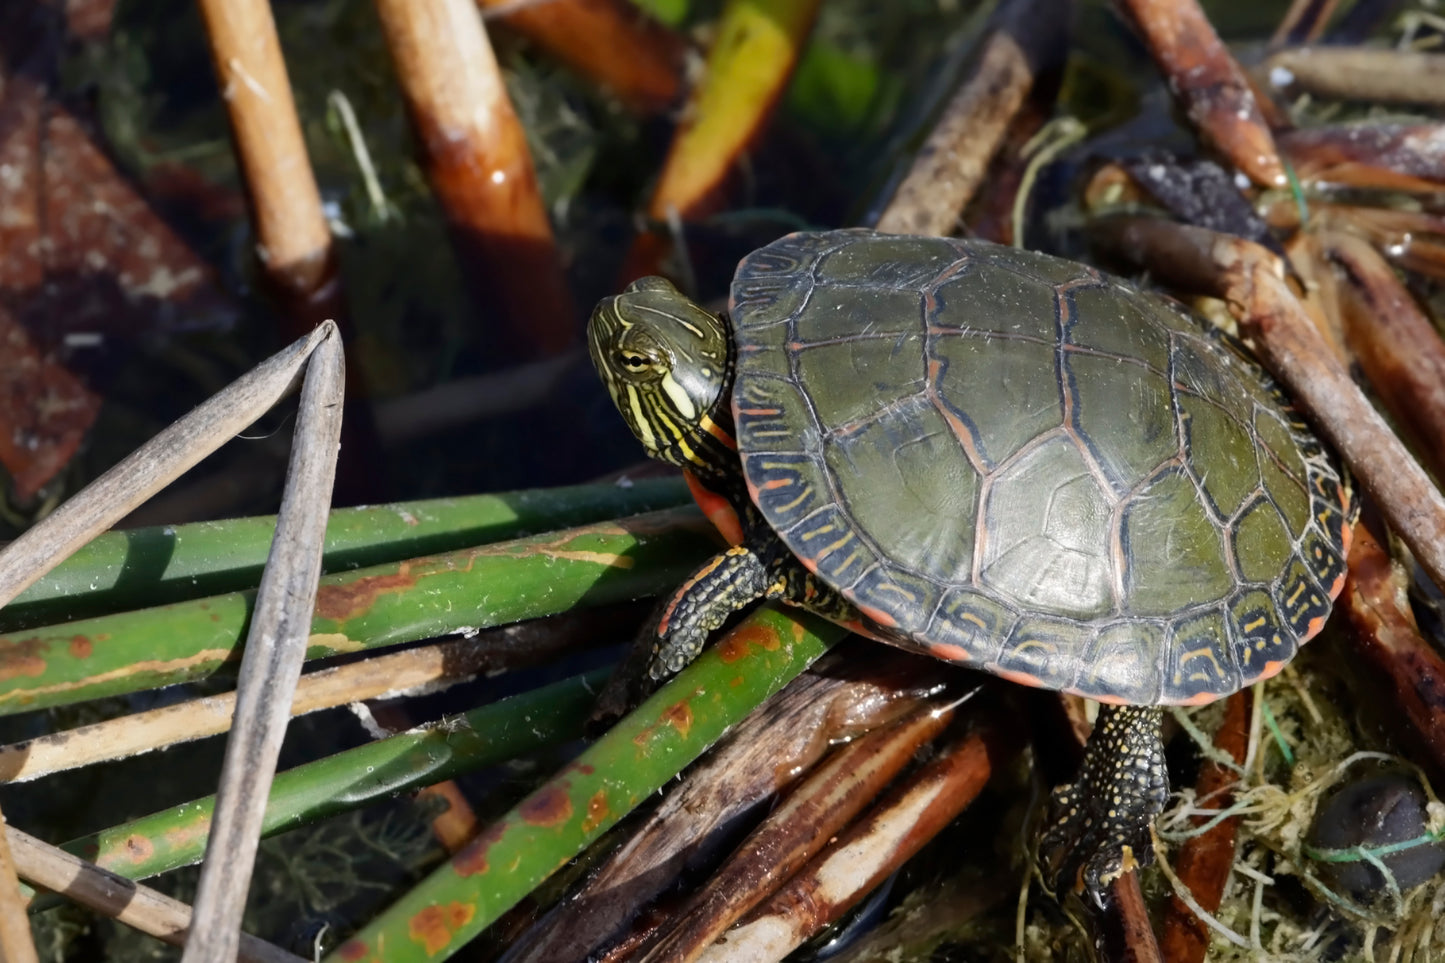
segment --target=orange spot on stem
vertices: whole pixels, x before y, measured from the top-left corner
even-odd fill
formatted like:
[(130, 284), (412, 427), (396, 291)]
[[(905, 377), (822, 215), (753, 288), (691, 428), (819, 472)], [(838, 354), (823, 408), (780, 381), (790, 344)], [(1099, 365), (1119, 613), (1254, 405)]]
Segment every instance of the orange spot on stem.
[(564, 788), (554, 785), (541, 789), (523, 802), (517, 810), (522, 820), (531, 825), (549, 827), (560, 825), (570, 819), (573, 812), (572, 800)]
[(605, 790), (598, 790), (588, 801), (587, 811), (582, 824), (583, 832), (590, 834), (594, 832), (604, 823), (610, 812)]
[(455, 901), (445, 904), (426, 907), (411, 918), (408, 927), (409, 936), (415, 941), (422, 943), (428, 956), (439, 952), (451, 942), (453, 934), (472, 919), (475, 910), (472, 906)]
[(316, 617), (338, 621), (345, 621), (368, 611), (380, 595), (403, 591), (416, 585), (416, 579), (404, 570), (395, 574), (363, 577), (342, 585), (322, 585), (318, 590), (315, 611)]
[(726, 635), (716, 646), (719, 657), (726, 665), (746, 658), (754, 646), (767, 651), (777, 651), (781, 645), (781, 640), (771, 629), (753, 625), (743, 625)]
[(45, 656), (50, 645), (37, 636), (24, 639), (0, 641), (0, 680), (24, 676), (40, 676), (46, 668)]
[(506, 827), (504, 823), (493, 823), (484, 830), (469, 844), (453, 856), (451, 861), (453, 869), (461, 878), (486, 872), (489, 867), (489, 852), (491, 847), (503, 838)]

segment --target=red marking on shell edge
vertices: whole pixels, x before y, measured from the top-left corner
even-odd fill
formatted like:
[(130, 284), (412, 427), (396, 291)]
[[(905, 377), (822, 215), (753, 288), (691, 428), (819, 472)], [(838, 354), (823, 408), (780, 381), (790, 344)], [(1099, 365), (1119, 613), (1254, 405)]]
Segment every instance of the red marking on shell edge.
[[(1223, 697), (1221, 693), (1205, 692), (1201, 692), (1173, 704), (1185, 706), (1199, 706), (1211, 703)], [(1277, 672), (1283, 665), (1283, 663), (1267, 663), (1266, 669), (1270, 665), (1275, 665), (1277, 668), (1273, 671)]]
[(896, 636), (891, 637), (873, 628), (861, 620), (840, 620), (836, 624), (852, 632), (880, 643), (907, 648), (911, 646), (916, 648), (916, 644), (906, 640), (901, 640)]
[(1008, 681), (1030, 687), (1040, 688), (1045, 686), (1043, 680), (1036, 676), (1020, 671), (992, 668), (988, 670), (993, 674)]
[(488, 871), (489, 865), (489, 852), (491, 847), (502, 839), (506, 831), (506, 823), (498, 822), (491, 824), (451, 858), (452, 869), (462, 878)]
[(1261, 671), (1251, 682), (1251, 684), (1264, 681), (1272, 678), (1281, 672), (1289, 660), (1278, 660), (1276, 661), (1267, 661)]
[(859, 611), (876, 624), (886, 628), (896, 628), (898, 624), (896, 620), (884, 610), (869, 606), (858, 604)]
[(518, 814), (522, 820), (530, 825), (545, 827), (553, 827), (564, 823), (571, 818), (573, 811), (572, 801), (564, 787), (554, 785), (545, 787), (522, 802), (518, 808)]
[(446, 904), (432, 905), (424, 908), (411, 917), (408, 923), (408, 935), (414, 941), (422, 944), (428, 955), (435, 955), (452, 942), (454, 934), (471, 920), (475, 913), (475, 908), (468, 904), (453, 901)]
[(740, 522), (734, 510), (725, 498), (705, 487), (692, 472), (684, 470), (684, 476), (693, 498), (709, 521), (722, 535), (729, 544), (737, 545), (743, 542), (743, 534)]
[(929, 643), (926, 647), (928, 654), (936, 658), (952, 662), (966, 662), (972, 660), (972, 656), (966, 648), (957, 645), (937, 643)]
[[(1348, 560), (1354, 539), (1354, 530), (1352, 525), (1343, 526), (1341, 541), (1341, 551), (1342, 557)], [(1332, 601), (1339, 597), (1347, 581), (1348, 568), (1336, 578), (1329, 590), (1329, 594)], [(1345, 513), (1348, 515), (1348, 506)]]

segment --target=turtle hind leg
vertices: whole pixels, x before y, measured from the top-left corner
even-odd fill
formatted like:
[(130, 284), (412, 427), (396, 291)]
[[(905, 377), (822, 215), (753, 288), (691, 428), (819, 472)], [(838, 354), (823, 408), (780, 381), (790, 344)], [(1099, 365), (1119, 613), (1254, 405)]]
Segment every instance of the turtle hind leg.
[(1161, 734), (1163, 712), (1156, 706), (1117, 706), (1103, 705), (1088, 743), (1077, 781), (1053, 791), (1048, 825), (1039, 847), (1047, 878), (1056, 891), (1087, 889), (1097, 901), (1108, 884), (1131, 869), (1148, 865), (1153, 859), (1151, 829), (1154, 818), (1162, 811), (1169, 793)]

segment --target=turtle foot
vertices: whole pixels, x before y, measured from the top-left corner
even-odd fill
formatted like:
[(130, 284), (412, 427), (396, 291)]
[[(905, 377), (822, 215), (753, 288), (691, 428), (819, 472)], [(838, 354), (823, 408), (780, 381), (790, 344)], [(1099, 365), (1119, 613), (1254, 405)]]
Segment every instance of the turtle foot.
[(1052, 795), (1049, 824), (1038, 849), (1047, 881), (1057, 893), (1087, 891), (1097, 903), (1110, 883), (1124, 874), (1153, 862), (1151, 825), (1167, 800), (1168, 786), (1160, 737), (1161, 713), (1156, 707), (1105, 706), (1088, 743), (1078, 781), (1057, 789)]

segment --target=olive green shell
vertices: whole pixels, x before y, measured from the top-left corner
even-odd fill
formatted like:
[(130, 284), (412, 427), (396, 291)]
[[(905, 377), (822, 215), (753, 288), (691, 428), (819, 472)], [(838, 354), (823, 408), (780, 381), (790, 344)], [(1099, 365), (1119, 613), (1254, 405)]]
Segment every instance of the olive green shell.
[(790, 235), (747, 256), (736, 271), (729, 310), (738, 354), (733, 403), (741, 461), (752, 496), (772, 527), (802, 562), (851, 600), (885, 637), (1016, 680), (1112, 701), (1148, 704), (1207, 702), (1276, 672), (1322, 624), (1343, 581), (1351, 507), (1349, 487), (1329, 455), (1265, 373), (1228, 341), (1173, 304), (1078, 263), (975, 241), (893, 236), (855, 230)]

